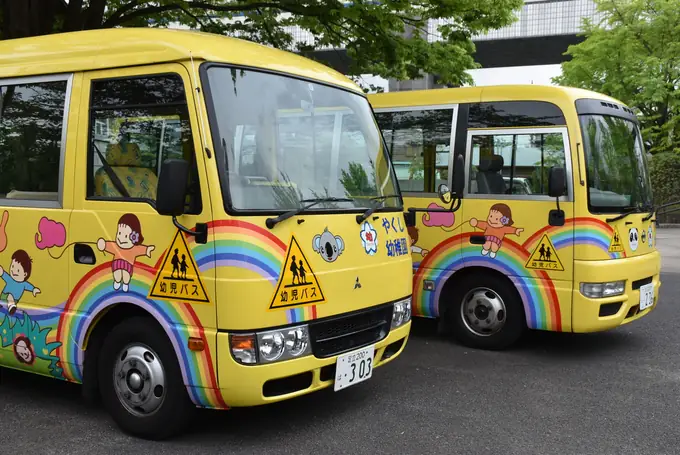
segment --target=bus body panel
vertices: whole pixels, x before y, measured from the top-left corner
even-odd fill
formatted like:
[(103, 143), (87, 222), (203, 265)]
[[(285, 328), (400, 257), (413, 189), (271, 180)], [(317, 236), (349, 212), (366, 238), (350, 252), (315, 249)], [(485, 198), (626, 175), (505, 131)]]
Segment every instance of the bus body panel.
[[(411, 294), (410, 256), (408, 248), (408, 235), (402, 213), (381, 212), (371, 217), (365, 222), (378, 242), (377, 252), (368, 254), (360, 236), (364, 223), (358, 225), (354, 216), (336, 214), (294, 217), (270, 230), (265, 227), (264, 219), (257, 217), (246, 219), (227, 218), (215, 222), (214, 255), (218, 264), (225, 264), (217, 268), (218, 293), (225, 296), (232, 304), (218, 306), (217, 324), (221, 330), (242, 331), (254, 328), (262, 329), (329, 317), (401, 299)], [(344, 250), (330, 263), (325, 259), (326, 245), (322, 243), (320, 253), (315, 250), (314, 240), (318, 235), (320, 241), (341, 242)], [(290, 270), (294, 262), (296, 266), (296, 276)], [(293, 241), (293, 250), (289, 256), (288, 251)], [(298, 250), (303, 254), (292, 259)], [(305, 220), (301, 225), (296, 219)]]
[[(626, 277), (625, 291), (623, 295), (608, 297), (600, 299), (589, 299), (575, 289), (573, 308), (573, 332), (594, 332), (614, 328), (623, 324), (629, 323), (646, 315), (656, 307), (661, 284), (660, 275), (661, 261), (659, 252), (655, 252), (642, 256), (614, 260), (594, 261), (575, 261), (575, 283), (592, 281), (594, 277), (602, 281), (614, 281)], [(654, 304), (646, 310), (639, 311), (640, 291), (641, 285), (654, 283)], [(617, 266), (612, 266), (613, 261)]]
[[(374, 94), (369, 97), (388, 145), (405, 197), (406, 207), (426, 208), (432, 204), (445, 206), (437, 197), (434, 181), (452, 186), (453, 155), (465, 156), (465, 191), (461, 206), (443, 226), (426, 221), (441, 214), (417, 214), (418, 250), (429, 250), (424, 258), (414, 252), (414, 315), (438, 318), (441, 304), (446, 302), (445, 287), (448, 280), (467, 266), (494, 270), (510, 278), (522, 298), (528, 328), (561, 331), (589, 331), (604, 330), (642, 317), (655, 307), (660, 283), (658, 275), (659, 265), (654, 218), (646, 213), (633, 213), (620, 220), (610, 220), (621, 212), (604, 213), (589, 206), (588, 175), (580, 115), (575, 108), (578, 99), (596, 100), (602, 107), (593, 111), (608, 114), (625, 107), (617, 100), (585, 90), (532, 85), (455, 88)], [(557, 208), (555, 200), (546, 196), (545, 186), (536, 188), (536, 179), (527, 174), (532, 168), (548, 170), (546, 150), (561, 161), (567, 175), (567, 194), (560, 198), (559, 206), (565, 215), (564, 225), (550, 225), (549, 212)], [(509, 186), (508, 158), (513, 159), (512, 149), (525, 149), (525, 163), (512, 162), (515, 181), (512, 194), (476, 189), (480, 160), (484, 155), (503, 155), (504, 164), (491, 164), (487, 171), (498, 172), (502, 167), (505, 185)], [(503, 204), (502, 210), (514, 223), (505, 230), (494, 259), (489, 258), (499, 241), (496, 229), (489, 243), (483, 229), (470, 225), (471, 220), (487, 222), (492, 205)], [(625, 280), (626, 291), (617, 297), (590, 299), (581, 294), (581, 282), (594, 283)], [(654, 283), (654, 301), (650, 309), (639, 312), (640, 292), (632, 287), (642, 283)], [(614, 315), (600, 316), (600, 304), (621, 301), (621, 306)], [(410, 157), (414, 146), (425, 156), (419, 162)], [(435, 147), (447, 150), (439, 157)], [(540, 195), (530, 194), (533, 184)], [(399, 123), (401, 138), (395, 141)], [(540, 148), (541, 155), (528, 153)], [(510, 228), (523, 228), (519, 234)], [(406, 137), (413, 142), (405, 147)], [(548, 245), (552, 254), (548, 260)]]

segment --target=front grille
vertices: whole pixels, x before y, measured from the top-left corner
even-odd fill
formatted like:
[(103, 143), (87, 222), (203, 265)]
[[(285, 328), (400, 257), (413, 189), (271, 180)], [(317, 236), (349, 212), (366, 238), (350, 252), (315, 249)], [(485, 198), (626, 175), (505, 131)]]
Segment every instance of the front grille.
[(632, 289), (634, 290), (638, 290), (642, 286), (652, 283), (653, 279), (653, 277), (651, 276), (646, 278), (635, 281), (632, 284)]
[(326, 358), (366, 346), (384, 339), (389, 334), (392, 318), (393, 304), (383, 306), (352, 314), (310, 323), (309, 330), (313, 354), (318, 358)]

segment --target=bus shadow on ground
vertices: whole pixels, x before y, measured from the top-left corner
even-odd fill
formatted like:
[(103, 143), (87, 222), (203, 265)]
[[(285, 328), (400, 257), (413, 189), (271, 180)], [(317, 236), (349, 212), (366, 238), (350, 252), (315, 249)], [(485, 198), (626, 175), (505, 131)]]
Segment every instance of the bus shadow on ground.
[[(604, 354), (613, 353), (636, 347), (644, 340), (644, 335), (638, 335), (624, 326), (609, 331), (590, 333), (564, 333), (533, 330), (527, 330), (514, 346), (502, 351), (487, 351), (496, 355), (520, 355), (526, 357), (542, 357), (558, 359), (581, 359), (600, 356)], [(472, 353), (481, 351), (477, 349), (468, 348), (457, 341), (452, 334), (438, 329), (438, 324), (435, 320), (417, 318), (413, 320), (410, 342), (414, 343), (420, 340), (430, 343), (449, 343), (453, 349), (461, 349)]]
[[(232, 450), (239, 447), (243, 449), (260, 447), (265, 448), (301, 432), (313, 431), (310, 422), (320, 425), (337, 421), (338, 417), (358, 408), (369, 407), (378, 390), (369, 383), (364, 387), (357, 387), (349, 393), (334, 393), (332, 387), (312, 394), (262, 406), (247, 408), (236, 408), (226, 411), (220, 411), (200, 409), (184, 433), (168, 441), (155, 444), (183, 444), (199, 441), (204, 446), (227, 444)], [(86, 420), (96, 420), (100, 431), (120, 432), (100, 403), (91, 404), (82, 399), (80, 385), (14, 370), (0, 369), (0, 393), (10, 393), (14, 401), (22, 403), (22, 407), (32, 407), (50, 415), (59, 415)], [(144, 441), (130, 437), (130, 441)]]

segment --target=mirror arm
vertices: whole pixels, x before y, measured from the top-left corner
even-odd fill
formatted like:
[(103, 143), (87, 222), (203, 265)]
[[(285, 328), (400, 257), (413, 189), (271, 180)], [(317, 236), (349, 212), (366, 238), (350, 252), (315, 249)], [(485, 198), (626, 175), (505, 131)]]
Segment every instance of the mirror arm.
[(203, 223), (197, 223), (195, 230), (191, 230), (185, 227), (178, 222), (176, 216), (172, 216), (173, 223), (179, 230), (188, 235), (195, 236), (196, 238), (196, 243), (203, 244), (207, 243), (207, 233), (208, 231), (207, 224)]
[(448, 213), (457, 211), (460, 207), (462, 203), (462, 198), (456, 197), (449, 208), (436, 208), (438, 209), (430, 208), (420, 208), (410, 207), (406, 210), (410, 213), (422, 212), (427, 213)]
[[(462, 202), (462, 197), (458, 197), (454, 202), (451, 207), (450, 210), (451, 212), (455, 212), (460, 209)], [(455, 203), (455, 208), (454, 206)]]

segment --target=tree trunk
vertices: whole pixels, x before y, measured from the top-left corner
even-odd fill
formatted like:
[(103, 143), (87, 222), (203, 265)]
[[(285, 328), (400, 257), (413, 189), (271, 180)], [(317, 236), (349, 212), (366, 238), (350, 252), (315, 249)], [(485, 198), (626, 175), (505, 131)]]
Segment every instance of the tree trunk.
[(11, 39), (50, 34), (52, 32), (57, 12), (64, 9), (65, 5), (61, 0), (2, 0), (2, 35), (3, 39)]
[(66, 10), (66, 14), (64, 20), (64, 31), (68, 32), (81, 30), (83, 27), (82, 8), (83, 4), (83, 0), (70, 0)]
[(84, 29), (96, 29), (101, 28), (103, 21), (107, 0), (90, 0), (90, 5), (87, 11)]

